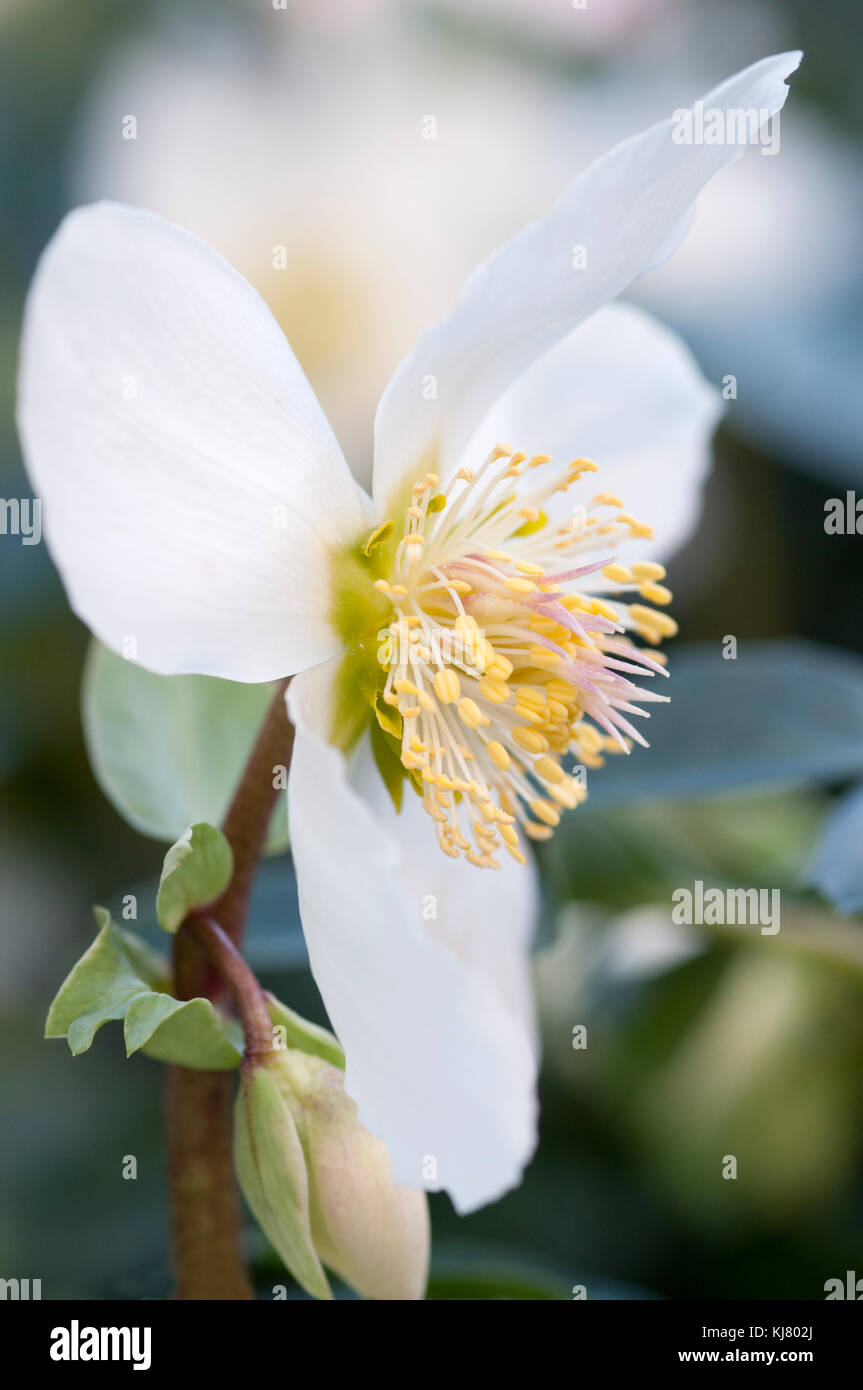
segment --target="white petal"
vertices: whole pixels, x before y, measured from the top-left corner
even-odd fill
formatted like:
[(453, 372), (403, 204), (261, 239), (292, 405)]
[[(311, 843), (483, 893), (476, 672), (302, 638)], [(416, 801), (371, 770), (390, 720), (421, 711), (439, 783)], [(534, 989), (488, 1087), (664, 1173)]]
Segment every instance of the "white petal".
[[(433, 463), (446, 476), (459, 461), (460, 451), (497, 398), (517, 377), (589, 315), (618, 296), (638, 276), (672, 252), (688, 226), (693, 200), (713, 175), (741, 155), (744, 144), (678, 144), (672, 139), (673, 117), (616, 147), (573, 180), (547, 219), (532, 224), (498, 250), (469, 278), (451, 315), (423, 336), (413, 354), (401, 364), (380, 403), (376, 423), (375, 496), (382, 508), (407, 476)], [(788, 90), (783, 80), (797, 68), (801, 54), (794, 52), (763, 59), (721, 85), (702, 99), (705, 110), (754, 109), (767, 115), (782, 108)], [(575, 248), (585, 248), (586, 267), (574, 268)]]
[(357, 1100), (360, 1122), (386, 1142), (399, 1185), (449, 1191), (457, 1210), (465, 1212), (494, 1200), (517, 1183), (536, 1143), (536, 1059), (528, 955), (537, 894), (532, 872), (510, 861), (496, 873), (449, 860), (439, 850), (431, 822), (408, 787), (402, 815), (397, 817), (365, 747), (347, 765), (342, 754), (327, 743), (330, 694), (335, 662), (296, 677), (288, 700), (297, 731), (289, 787), (292, 840), (302, 916), (313, 973), (347, 1058), (346, 1091)]
[(286, 340), (260, 297), (222, 258), (193, 236), (142, 211), (100, 203), (69, 215), (42, 257), (28, 300), (20, 366), (19, 425), (29, 472), (43, 501), (46, 538), (76, 611), (104, 642), (158, 673), (197, 672), (248, 681), (269, 680), (328, 657), (339, 645), (329, 625), (328, 548), (357, 533), (363, 525), (363, 503), (327, 422)]
[(558, 496), (562, 511), (589, 500), (597, 491), (619, 495), (627, 512), (654, 526), (654, 540), (627, 543), (619, 555), (624, 564), (642, 556), (665, 560), (686, 540), (698, 519), (702, 485), (710, 468), (710, 440), (721, 411), (721, 393), (705, 379), (684, 340), (647, 313), (628, 304), (616, 303), (590, 317), (519, 379), (497, 404), (468, 448), (479, 457), (502, 438), (529, 453), (548, 453), (561, 465), (580, 455), (596, 461), (600, 472), (588, 476), (586, 486)]

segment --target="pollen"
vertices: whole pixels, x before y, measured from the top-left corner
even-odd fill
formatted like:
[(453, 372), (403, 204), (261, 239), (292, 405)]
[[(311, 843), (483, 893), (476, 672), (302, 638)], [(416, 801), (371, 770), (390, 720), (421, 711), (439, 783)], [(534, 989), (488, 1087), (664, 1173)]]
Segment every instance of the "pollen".
[[(529, 454), (500, 443), (476, 466), (462, 467), (444, 484), (436, 473), (426, 472), (413, 486), (390, 569), (374, 586), (393, 608), (379, 698), (401, 716), (401, 761), (423, 800), (445, 855), (484, 868), (498, 868), (502, 852), (525, 864), (523, 838), (541, 842), (553, 834), (563, 814), (576, 809), (587, 796), (586, 773), (602, 767), (606, 757), (646, 742), (631, 719), (647, 713), (640, 705), (665, 698), (636, 684), (634, 678), (667, 675), (663, 656), (636, 644), (639, 637), (651, 649), (678, 630), (664, 608), (671, 599), (663, 566), (648, 560), (625, 565), (616, 559), (617, 546), (650, 535), (650, 527), (626, 512), (616, 493), (600, 492), (579, 503), (569, 493), (599, 466), (583, 456), (555, 468), (548, 453)], [(626, 603), (627, 590), (643, 602)]]

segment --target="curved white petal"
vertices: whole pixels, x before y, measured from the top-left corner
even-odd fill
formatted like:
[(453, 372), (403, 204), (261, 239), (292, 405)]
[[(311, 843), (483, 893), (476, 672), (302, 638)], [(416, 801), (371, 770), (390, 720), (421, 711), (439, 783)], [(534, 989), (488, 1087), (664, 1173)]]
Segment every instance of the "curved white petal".
[(494, 1200), (517, 1183), (536, 1143), (536, 1059), (528, 954), (537, 898), (533, 872), (510, 861), (496, 873), (447, 859), (438, 848), (433, 825), (408, 787), (402, 814), (397, 817), (365, 746), (349, 762), (327, 742), (330, 694), (335, 662), (297, 676), (289, 690), (289, 707), (297, 729), (289, 789), (292, 842), (303, 922), (313, 973), (347, 1058), (346, 1090), (358, 1103), (360, 1123), (387, 1142), (397, 1183), (448, 1191), (462, 1213)]
[[(407, 477), (432, 464), (444, 477), (460, 462), (459, 453), (498, 396), (534, 362), (588, 316), (618, 296), (635, 278), (672, 253), (688, 226), (694, 199), (714, 174), (740, 156), (746, 143), (675, 143), (673, 132), (684, 128), (671, 117), (623, 143), (592, 164), (569, 185), (548, 217), (530, 225), (495, 253), (469, 278), (451, 315), (426, 333), (397, 371), (381, 401), (376, 420), (375, 496), (382, 507)], [(763, 119), (781, 108), (788, 92), (784, 80), (798, 65), (801, 55), (795, 51), (763, 59), (716, 88), (703, 99), (704, 110), (763, 112)]]
[(654, 526), (654, 539), (627, 543), (620, 555), (625, 564), (643, 556), (665, 560), (688, 538), (698, 519), (702, 485), (710, 468), (710, 440), (722, 408), (719, 390), (706, 381), (684, 340), (649, 314), (629, 304), (614, 303), (589, 318), (524, 374), (493, 408), (468, 450), (481, 458), (500, 438), (529, 453), (548, 453), (563, 466), (572, 458), (586, 456), (598, 463), (599, 473), (588, 475), (582, 488), (559, 494), (561, 511), (589, 501), (596, 491), (620, 495), (627, 512)]
[(261, 298), (222, 258), (193, 236), (147, 213), (113, 204), (96, 204), (68, 216), (42, 257), (29, 295), (22, 343), (18, 420), (27, 466), (43, 505), (46, 537), (75, 609), (103, 642), (157, 673), (197, 672), (252, 682), (274, 678), (328, 657), (339, 645), (329, 626), (328, 548), (357, 533), (363, 525), (362, 500), (324, 416), (284, 336)]

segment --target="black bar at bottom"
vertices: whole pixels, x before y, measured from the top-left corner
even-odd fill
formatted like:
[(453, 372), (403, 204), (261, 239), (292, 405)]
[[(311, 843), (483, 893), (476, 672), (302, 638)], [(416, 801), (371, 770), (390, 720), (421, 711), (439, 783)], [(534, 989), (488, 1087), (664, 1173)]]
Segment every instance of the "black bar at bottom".
[[(348, 1326), (337, 1324), (348, 1367), (382, 1371), (392, 1355), (401, 1375), (414, 1375), (406, 1363), (407, 1346), (415, 1346), (425, 1375), (438, 1354), (445, 1370), (460, 1366), (460, 1378), (470, 1374), (471, 1364), (486, 1378), (490, 1362), (511, 1354), (515, 1338), (530, 1334), (531, 1341), (517, 1343), (541, 1375), (556, 1337), (566, 1336), (573, 1371), (591, 1366), (614, 1371), (742, 1365), (771, 1368), (791, 1365), (816, 1368), (821, 1374), (855, 1362), (863, 1326), (862, 1312), (838, 1302), (622, 1302), (586, 1300), (554, 1314), (541, 1302), (512, 1322), (467, 1322), (457, 1345), (438, 1335), (452, 1325), (439, 1323), (434, 1306), (392, 1310), (355, 1303)], [(6, 1365), (16, 1353), (25, 1367), (61, 1381), (70, 1376), (98, 1377), (101, 1372), (155, 1375), (186, 1370), (219, 1376), (278, 1373), (291, 1381), (316, 1369), (329, 1378), (339, 1363), (330, 1317), (344, 1317), (343, 1304), (333, 1306), (294, 1301), (220, 1305), (197, 1303), (7, 1301), (0, 1305), (0, 1321)]]

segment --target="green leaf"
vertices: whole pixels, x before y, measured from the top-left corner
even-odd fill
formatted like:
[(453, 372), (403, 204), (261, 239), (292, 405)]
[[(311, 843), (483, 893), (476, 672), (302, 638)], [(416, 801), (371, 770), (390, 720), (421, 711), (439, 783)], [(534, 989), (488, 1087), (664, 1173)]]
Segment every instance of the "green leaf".
[(73, 1055), (78, 1055), (90, 1048), (96, 1031), (106, 1022), (123, 1018), (131, 1001), (147, 988), (133, 967), (123, 947), (121, 938), (111, 923), (109, 914), (98, 906), (94, 911), (99, 932), (95, 940), (74, 967), (61, 986), (50, 1008), (45, 1029), (46, 1038), (66, 1037)]
[(181, 1002), (164, 993), (145, 993), (132, 1000), (125, 1015), (124, 1032), (127, 1056), (141, 1049), (153, 1060), (204, 1070), (231, 1070), (240, 1064), (243, 1049), (242, 1034), (238, 1026), (219, 1019), (211, 1002), (203, 997)]
[[(236, 683), (203, 676), (158, 676), (120, 657), (94, 640), (88, 655), (82, 687), (82, 716), (89, 757), (97, 782), (120, 815), (139, 832), (159, 840), (174, 842), (190, 824), (200, 821), (219, 824), (224, 816), (272, 696), (273, 685)], [(284, 850), (288, 845), (286, 801), (281, 796), (272, 818), (266, 848), (268, 854)]]
[(292, 1115), (275, 1076), (266, 1066), (259, 1066), (242, 1081), (236, 1102), (234, 1148), (236, 1172), (242, 1192), (257, 1221), (295, 1279), (310, 1294), (322, 1300), (333, 1297), (312, 1240), (309, 1205), (308, 1178), (303, 1150)]
[(579, 820), (594, 809), (633, 800), (712, 795), (731, 789), (759, 785), (798, 785), (848, 779), (863, 772), (863, 660), (860, 656), (803, 641), (740, 642), (736, 659), (723, 659), (721, 641), (674, 648), (669, 659), (670, 679), (645, 682), (671, 698), (669, 707), (657, 707), (643, 727), (651, 748), (635, 748), (630, 756), (610, 757), (605, 766), (589, 777), (590, 796), (578, 815)]
[(190, 912), (211, 903), (221, 895), (229, 883), (233, 870), (233, 856), (229, 843), (222, 832), (210, 824), (200, 822), (189, 827), (166, 854), (157, 895), (156, 909), (158, 922), (167, 932), (175, 933)]
[(344, 1071), (345, 1065), (344, 1053), (336, 1038), (327, 1030), (308, 1021), (267, 992), (265, 998), (271, 1021), (284, 1029), (284, 1046), (318, 1056)]
[(168, 967), (142, 940), (114, 925), (105, 909), (95, 908), (98, 936), (65, 979), (50, 1009), (45, 1028), (46, 1038), (65, 1037), (74, 1056), (89, 1050), (96, 1032), (105, 1022), (123, 1020), (127, 1055), (141, 1050), (154, 1060), (205, 1070), (231, 1070), (240, 1064), (243, 1043), (238, 1025), (220, 1018), (209, 999), (177, 1000), (164, 991)]

